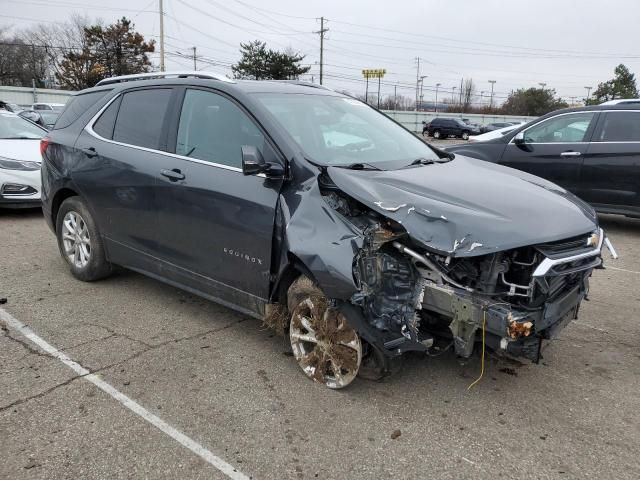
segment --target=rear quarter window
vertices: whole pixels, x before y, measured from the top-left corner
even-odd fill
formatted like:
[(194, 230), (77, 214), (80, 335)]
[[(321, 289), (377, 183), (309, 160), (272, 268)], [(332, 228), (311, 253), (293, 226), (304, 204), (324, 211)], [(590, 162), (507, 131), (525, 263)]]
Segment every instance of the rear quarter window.
[(92, 106), (112, 90), (102, 90), (73, 96), (68, 100), (64, 110), (59, 117), (54, 126), (53, 129), (58, 129), (65, 128), (73, 123)]

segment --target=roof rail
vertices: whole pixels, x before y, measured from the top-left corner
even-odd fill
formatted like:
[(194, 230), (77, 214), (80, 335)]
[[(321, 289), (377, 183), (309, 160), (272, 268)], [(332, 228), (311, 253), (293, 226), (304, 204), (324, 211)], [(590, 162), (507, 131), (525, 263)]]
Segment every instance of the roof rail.
[(213, 79), (230, 83), (236, 83), (232, 80), (224, 75), (210, 72), (198, 71), (171, 71), (169, 72), (152, 72), (119, 76), (106, 78), (98, 82), (95, 86), (100, 86), (129, 81), (132, 81), (148, 79), (171, 78), (194, 78)]
[(325, 90), (332, 91), (334, 90), (330, 88), (323, 85), (311, 82), (299, 80), (275, 80), (275, 81), (292, 84), (314, 88), (322, 89)]

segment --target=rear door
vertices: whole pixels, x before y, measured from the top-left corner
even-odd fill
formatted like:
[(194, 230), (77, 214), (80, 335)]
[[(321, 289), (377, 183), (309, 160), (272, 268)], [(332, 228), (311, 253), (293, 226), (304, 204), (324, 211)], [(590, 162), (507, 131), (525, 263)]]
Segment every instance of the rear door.
[(205, 292), (215, 298), (258, 314), (269, 292), (272, 239), (276, 207), (281, 181), (268, 179), (263, 176), (243, 176), (241, 166), (241, 146), (246, 145), (256, 146), (268, 162), (280, 161), (265, 134), (249, 114), (233, 99), (215, 90), (186, 88), (172, 127), (175, 154), (166, 158), (157, 167), (162, 174), (157, 192), (158, 216), (158, 254), (166, 274), (181, 283)]
[(640, 208), (639, 194), (640, 184), (640, 110), (627, 111), (610, 111), (601, 113), (597, 128), (592, 139), (582, 170), (582, 197), (587, 201), (595, 205), (634, 210)]
[(113, 99), (83, 132), (76, 143), (76, 150), (83, 159), (73, 173), (73, 179), (86, 199), (107, 242), (107, 249), (113, 261), (131, 267), (154, 271), (150, 257), (155, 253), (157, 208), (154, 191), (163, 153), (166, 148), (167, 113), (174, 89), (170, 88), (147, 88), (128, 91)]
[(542, 177), (555, 183), (580, 196), (580, 176), (583, 162), (588, 150), (588, 142), (593, 132), (597, 116), (597, 112), (576, 112), (567, 114), (562, 114), (548, 118), (534, 125), (523, 131), (524, 143), (515, 143), (513, 138), (506, 147), (499, 163)]

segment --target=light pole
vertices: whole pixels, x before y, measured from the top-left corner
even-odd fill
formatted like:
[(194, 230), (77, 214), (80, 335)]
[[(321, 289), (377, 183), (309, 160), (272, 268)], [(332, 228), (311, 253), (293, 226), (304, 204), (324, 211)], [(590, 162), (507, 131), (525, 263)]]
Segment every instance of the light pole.
[(455, 86), (453, 87), (452, 88), (452, 104), (455, 104), (455, 91), (457, 87)]
[(490, 108), (493, 108), (494, 87), (496, 81), (497, 80), (491, 80), (487, 81), (491, 84), (491, 91), (490, 104)]
[(544, 90), (547, 84), (548, 83), (541, 82), (537, 84), (539, 85), (543, 88), (541, 89)]
[(584, 88), (586, 89), (587, 93), (587, 94), (585, 101), (585, 105), (588, 101), (590, 96), (590, 92), (592, 88), (591, 86), (585, 86)]
[(441, 83), (436, 83), (436, 87), (435, 102), (435, 113), (439, 112), (438, 111), (438, 92), (439, 88), (441, 85)]

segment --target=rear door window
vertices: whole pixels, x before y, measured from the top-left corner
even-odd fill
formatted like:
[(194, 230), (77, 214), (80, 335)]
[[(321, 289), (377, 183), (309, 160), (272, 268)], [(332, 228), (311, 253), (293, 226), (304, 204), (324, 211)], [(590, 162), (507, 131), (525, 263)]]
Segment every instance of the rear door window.
[(125, 93), (122, 97), (113, 132), (113, 140), (126, 144), (155, 149), (160, 149), (162, 145), (162, 130), (172, 91), (171, 87), (152, 89), (138, 90)]
[(623, 111), (619, 112), (608, 112), (603, 120), (601, 129), (597, 134), (594, 141), (599, 142), (640, 142), (640, 112), (634, 111)]

